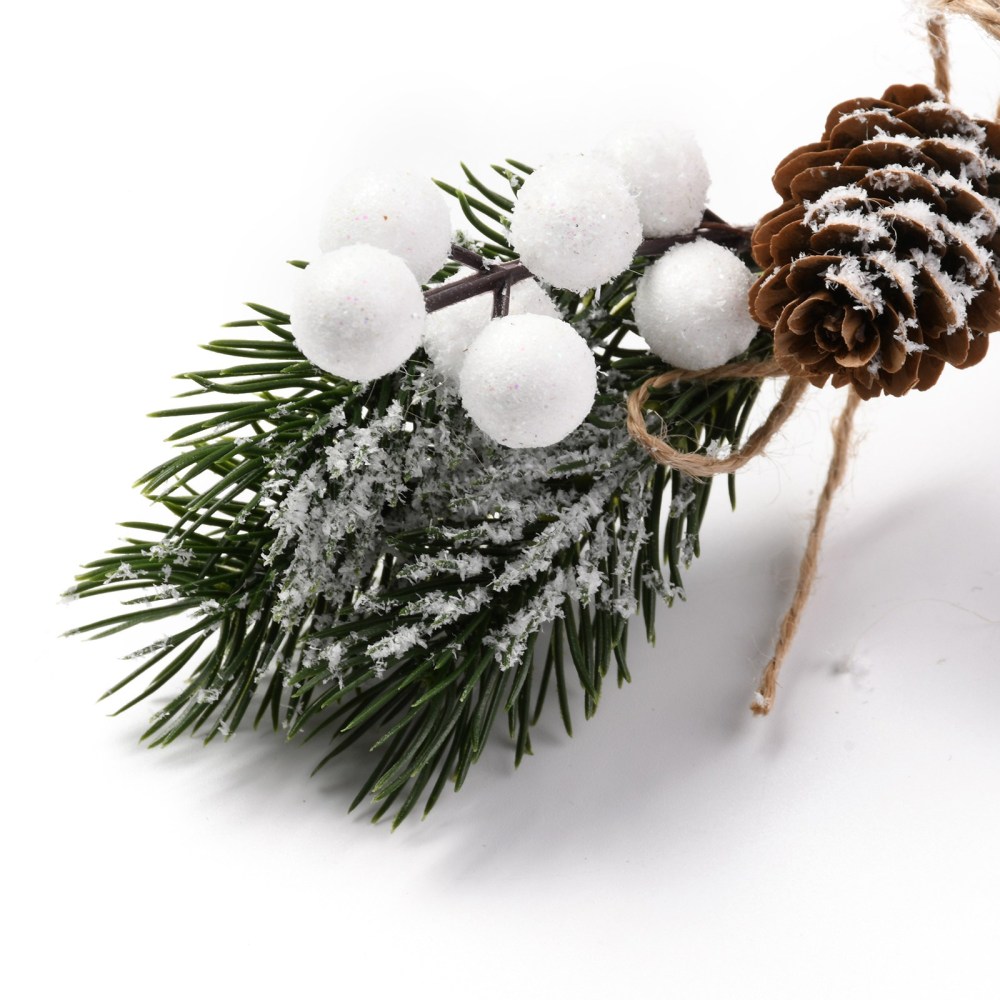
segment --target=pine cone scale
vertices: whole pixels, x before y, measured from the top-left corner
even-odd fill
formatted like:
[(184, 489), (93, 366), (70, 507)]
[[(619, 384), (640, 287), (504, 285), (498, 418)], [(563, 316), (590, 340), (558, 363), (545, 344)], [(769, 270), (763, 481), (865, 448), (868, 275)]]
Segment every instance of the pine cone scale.
[(838, 150), (821, 149), (794, 155), (779, 165), (772, 179), (773, 184), (778, 193), (787, 199), (792, 195), (791, 184), (804, 170), (811, 169), (831, 168), (838, 163)]
[(838, 166), (808, 168), (796, 177), (791, 184), (792, 197), (799, 202), (811, 201), (820, 197), (831, 188), (841, 186), (853, 186), (868, 174), (867, 166), (847, 164), (846, 160)]

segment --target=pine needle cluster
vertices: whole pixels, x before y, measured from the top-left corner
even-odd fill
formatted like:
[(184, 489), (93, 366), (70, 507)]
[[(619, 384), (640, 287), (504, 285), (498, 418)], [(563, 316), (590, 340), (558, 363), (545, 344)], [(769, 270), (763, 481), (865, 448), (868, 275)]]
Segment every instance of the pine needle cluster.
[[(595, 713), (605, 680), (628, 681), (628, 621), (639, 612), (652, 642), (657, 604), (683, 596), (682, 570), (697, 553), (711, 485), (656, 466), (626, 434), (624, 403), (629, 390), (665, 367), (649, 352), (622, 345), (633, 326), (635, 284), (649, 260), (641, 258), (614, 282), (584, 295), (552, 291), (553, 302), (592, 346), (599, 369), (599, 397), (586, 423), (566, 440), (548, 449), (507, 450), (483, 436), (419, 350), (400, 370), (362, 386), (318, 370), (297, 351), (288, 314), (252, 303), (253, 316), (228, 324), (232, 334), (205, 346), (231, 362), (178, 376), (191, 384), (180, 405), (153, 415), (185, 422), (168, 437), (178, 450), (137, 483), (163, 514), (159, 521), (127, 523), (124, 542), (84, 568), (71, 592), (76, 597), (117, 594), (124, 610), (74, 630), (96, 638), (150, 624), (166, 636), (132, 654), (139, 664), (104, 696), (140, 684), (119, 713), (160, 692), (170, 697), (152, 717), (143, 738), (160, 747), (192, 732), (209, 741), (263, 721), (289, 737), (328, 738), (323, 766), (360, 740), (373, 751), (374, 766), (351, 806), (373, 798), (375, 820), (391, 812), (397, 825), (422, 802), (425, 815), (449, 783), (459, 789), (503, 715), (517, 764), (531, 751), (531, 731), (553, 691), (567, 734), (572, 732), (571, 701), (582, 694), (585, 717)], [(737, 444), (759, 388), (753, 379), (715, 384), (682, 384), (652, 395), (649, 418), (670, 429), (672, 445), (692, 450)], [(472, 229), (462, 244), (499, 263), (517, 257), (504, 236), (517, 191), (531, 168), (511, 160), (496, 168), (511, 193), (498, 194), (465, 169), (469, 190), (439, 185), (458, 200)], [(747, 355), (763, 358), (771, 348), (762, 334)], [(433, 278), (438, 284), (457, 270), (454, 263)]]

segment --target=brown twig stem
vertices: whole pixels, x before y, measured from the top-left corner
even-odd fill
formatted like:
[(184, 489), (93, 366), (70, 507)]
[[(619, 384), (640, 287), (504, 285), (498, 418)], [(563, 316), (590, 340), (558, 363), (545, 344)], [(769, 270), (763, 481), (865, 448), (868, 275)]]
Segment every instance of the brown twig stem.
[[(518, 260), (493, 265), (472, 249), (456, 244), (451, 247), (450, 255), (453, 260), (473, 269), (476, 273), (460, 279), (431, 287), (424, 294), (426, 311), (430, 313), (487, 292), (503, 295), (509, 302), (509, 288), (517, 282), (533, 277), (532, 272)], [(750, 227), (735, 227), (724, 222), (714, 213), (706, 212), (701, 226), (692, 233), (676, 236), (645, 239), (637, 248), (635, 257), (657, 257), (673, 246), (702, 238), (741, 251), (749, 248)], [(506, 315), (505, 307), (494, 298), (494, 315)]]

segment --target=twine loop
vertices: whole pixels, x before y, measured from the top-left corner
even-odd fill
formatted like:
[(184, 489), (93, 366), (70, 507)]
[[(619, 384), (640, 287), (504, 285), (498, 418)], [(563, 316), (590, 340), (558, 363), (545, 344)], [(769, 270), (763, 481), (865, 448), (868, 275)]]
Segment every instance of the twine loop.
[(644, 407), (651, 392), (681, 381), (695, 381), (705, 384), (728, 380), (780, 377), (787, 374), (774, 358), (763, 361), (731, 364), (703, 370), (674, 369), (650, 378), (630, 394), (627, 404), (627, 426), (630, 434), (650, 455), (659, 464), (671, 467), (696, 478), (703, 478), (737, 471), (762, 452), (773, 436), (784, 424), (797, 406), (809, 384), (804, 378), (790, 378), (786, 384), (780, 398), (764, 422), (747, 440), (741, 449), (723, 458), (677, 450), (666, 439), (648, 432)]
[[(729, 364), (702, 370), (673, 369), (649, 378), (630, 394), (627, 404), (627, 425), (630, 435), (658, 463), (699, 478), (735, 472), (759, 455), (794, 412), (810, 383), (802, 376), (790, 376), (775, 358), (763, 361)], [(651, 392), (680, 381), (695, 381), (707, 384), (728, 380), (763, 378), (788, 376), (780, 397), (761, 424), (738, 450), (723, 458), (675, 449), (665, 438), (651, 433), (647, 428), (645, 406)], [(773, 707), (780, 670), (797, 629), (816, 575), (819, 553), (832, 500), (846, 473), (855, 412), (862, 398), (849, 388), (847, 402), (834, 428), (834, 448), (825, 484), (819, 499), (800, 568), (792, 602), (780, 625), (774, 653), (765, 667), (750, 707), (754, 714), (767, 715)]]
[[(761, 452), (794, 412), (809, 384), (804, 377), (786, 372), (775, 358), (763, 361), (729, 364), (702, 370), (674, 369), (649, 378), (630, 394), (627, 405), (627, 425), (630, 435), (658, 463), (699, 478), (738, 471)], [(724, 458), (675, 449), (665, 438), (651, 433), (647, 427), (645, 407), (652, 392), (679, 381), (694, 381), (709, 384), (726, 380), (759, 379), (789, 376), (779, 399), (760, 426), (747, 439), (742, 448)], [(847, 401), (833, 429), (834, 447), (825, 483), (818, 501), (791, 604), (780, 625), (774, 654), (764, 669), (750, 708), (757, 715), (768, 715), (775, 701), (779, 671), (797, 629), (816, 574), (819, 552), (833, 498), (846, 475), (855, 414), (862, 397), (849, 387)], [(967, 15), (990, 35), (1000, 41), (1000, 0), (932, 0), (933, 15), (926, 22), (927, 38), (934, 69), (935, 85), (946, 101), (951, 97), (950, 59), (945, 13)]]

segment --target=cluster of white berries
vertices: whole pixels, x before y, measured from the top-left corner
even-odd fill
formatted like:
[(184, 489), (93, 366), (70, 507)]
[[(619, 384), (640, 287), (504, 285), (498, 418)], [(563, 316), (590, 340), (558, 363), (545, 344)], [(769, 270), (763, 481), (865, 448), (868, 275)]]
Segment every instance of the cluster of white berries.
[[(595, 359), (585, 340), (561, 316), (542, 286), (529, 278), (511, 286), (509, 316), (492, 320), (492, 294), (479, 295), (427, 314), (421, 288), (446, 262), (452, 237), (447, 202), (430, 181), (402, 172), (368, 172), (341, 183), (326, 207), (319, 235), (322, 254), (304, 271), (291, 312), (294, 337), (304, 355), (324, 370), (348, 379), (366, 382), (395, 370), (421, 345), (443, 377), (458, 387), (466, 411), (483, 432), (509, 447), (538, 447), (557, 443), (587, 418), (598, 386)], [(688, 234), (701, 223), (709, 180), (703, 156), (690, 133), (661, 130), (620, 135), (596, 154), (560, 157), (541, 166), (524, 181), (511, 220), (509, 239), (527, 268), (552, 287), (582, 292), (615, 278), (629, 267), (643, 238)], [(672, 365), (696, 369), (720, 364), (744, 350), (757, 330), (745, 303), (752, 275), (734, 253), (700, 238), (671, 248), (638, 282), (635, 304), (636, 325), (652, 351)]]
[(324, 253), (303, 272), (291, 313), (294, 337), (303, 354), (321, 368), (346, 379), (366, 382), (392, 371), (404, 363), (421, 344), (426, 314), (421, 286), (444, 265), (450, 248), (451, 228), (447, 202), (431, 181), (405, 172), (375, 171), (351, 176), (339, 185), (329, 200), (320, 225), (319, 244)]

